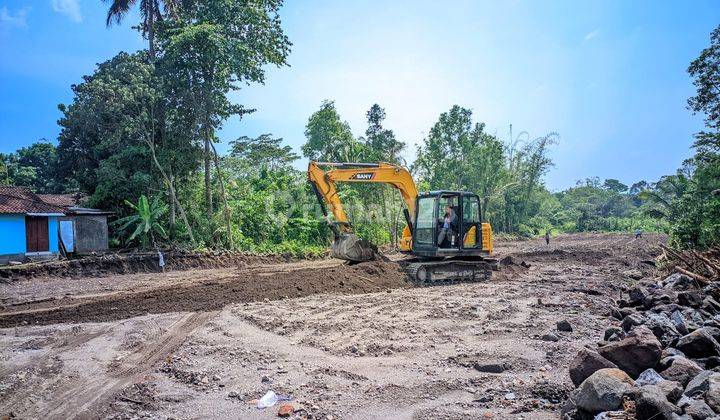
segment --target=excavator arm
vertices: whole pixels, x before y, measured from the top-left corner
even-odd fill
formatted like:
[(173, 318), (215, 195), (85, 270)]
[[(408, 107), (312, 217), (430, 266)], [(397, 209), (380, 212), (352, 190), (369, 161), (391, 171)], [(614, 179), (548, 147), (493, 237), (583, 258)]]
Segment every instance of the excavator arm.
[[(401, 250), (409, 251), (411, 247), (412, 225), (415, 215), (418, 191), (415, 184), (409, 172), (403, 167), (386, 163), (340, 163), (318, 162), (310, 161), (308, 168), (308, 180), (312, 186), (318, 199), (324, 214), (335, 236), (332, 250), (335, 257), (353, 261), (366, 261), (374, 258), (375, 253), (370, 244), (352, 234), (352, 228), (336, 188), (336, 182), (343, 182), (381, 183), (390, 185), (398, 190), (407, 207), (406, 216), (407, 225), (404, 230), (400, 245)], [(333, 215), (334, 221), (330, 219), (325, 205), (326, 203)], [(334, 168), (328, 171), (324, 171), (321, 166)]]

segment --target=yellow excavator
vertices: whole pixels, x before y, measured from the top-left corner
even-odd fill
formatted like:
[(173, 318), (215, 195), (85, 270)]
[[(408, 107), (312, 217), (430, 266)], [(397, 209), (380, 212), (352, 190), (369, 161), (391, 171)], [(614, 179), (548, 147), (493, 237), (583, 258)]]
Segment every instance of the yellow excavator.
[[(332, 253), (334, 257), (353, 262), (369, 261), (377, 258), (377, 250), (367, 241), (355, 235), (336, 188), (338, 182), (389, 184), (398, 190), (405, 204), (404, 214), (406, 222), (399, 244), (400, 251), (411, 256), (404, 265), (410, 280), (417, 284), (426, 284), (465, 281), (478, 281), (488, 279), (492, 270), (497, 269), (497, 260), (491, 258), (493, 250), (493, 233), (489, 223), (483, 223), (479, 197), (475, 193), (456, 191), (434, 191), (419, 193), (411, 174), (404, 167), (387, 163), (343, 163), (310, 161), (308, 168), (308, 180), (316, 195), (323, 213), (334, 235)], [(333, 218), (330, 218), (326, 205), (330, 208)]]

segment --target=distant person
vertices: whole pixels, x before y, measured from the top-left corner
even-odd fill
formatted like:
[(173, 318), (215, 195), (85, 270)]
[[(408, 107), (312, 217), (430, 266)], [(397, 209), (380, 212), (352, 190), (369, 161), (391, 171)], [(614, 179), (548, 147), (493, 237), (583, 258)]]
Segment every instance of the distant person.
[(550, 241), (550, 232), (551, 231), (547, 230), (544, 236), (546, 243), (546, 245), (549, 245)]
[(637, 228), (635, 231), (635, 239), (638, 239), (642, 237), (642, 232), (640, 228)]
[(451, 238), (454, 234), (454, 230), (457, 225), (457, 217), (452, 207), (448, 205), (449, 206), (445, 206), (445, 213), (442, 228), (438, 236), (438, 246), (441, 247), (446, 238), (447, 239)]

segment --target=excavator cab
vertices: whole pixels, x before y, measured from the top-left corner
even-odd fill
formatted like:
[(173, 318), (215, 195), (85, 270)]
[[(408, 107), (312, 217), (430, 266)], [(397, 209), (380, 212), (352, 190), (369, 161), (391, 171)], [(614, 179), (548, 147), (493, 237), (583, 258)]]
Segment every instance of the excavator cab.
[[(482, 256), (490, 255), (491, 249), (484, 249), (483, 244), (491, 244), (491, 238), (484, 239), (483, 235), (492, 235), (489, 226), (483, 227), (480, 201), (477, 195), (469, 192), (447, 191), (432, 191), (418, 195), (416, 216), (413, 225), (413, 254), (423, 257)], [(453, 221), (441, 236), (448, 208), (454, 215)]]

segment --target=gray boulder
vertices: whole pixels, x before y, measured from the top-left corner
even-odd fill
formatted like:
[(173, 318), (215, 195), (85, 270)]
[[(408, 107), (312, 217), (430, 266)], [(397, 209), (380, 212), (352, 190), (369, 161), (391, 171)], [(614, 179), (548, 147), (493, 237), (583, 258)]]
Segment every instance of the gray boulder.
[(608, 411), (617, 410), (621, 405), (623, 395), (627, 393), (634, 388), (634, 381), (624, 372), (618, 369), (610, 368), (605, 368), (595, 372), (582, 383), (575, 393), (573, 400), (578, 408), (591, 413), (598, 413), (604, 411)]
[(720, 412), (720, 376), (719, 372), (709, 376), (708, 379), (708, 388), (705, 394), (705, 400), (708, 405), (716, 412)]
[(702, 305), (703, 297), (698, 291), (692, 290), (690, 291), (685, 291), (678, 293), (678, 304), (691, 307), (696, 308), (700, 307)]
[(699, 358), (713, 356), (720, 356), (720, 344), (712, 335), (708, 329), (709, 327), (703, 327), (691, 333), (681, 337), (678, 341), (675, 347), (691, 358)]
[(642, 286), (634, 286), (629, 292), (629, 297), (628, 301), (629, 305), (633, 306), (637, 306), (643, 303), (643, 302), (649, 294), (648, 289)]
[(616, 327), (613, 326), (606, 329), (604, 333), (604, 338), (602, 338), (606, 341), (614, 341), (618, 339), (623, 338), (625, 333), (624, 332), (622, 328)]
[(698, 364), (693, 361), (681, 356), (672, 356), (668, 358), (670, 363), (669, 367), (662, 371), (660, 374), (664, 379), (679, 382), (684, 387), (689, 383), (691, 379), (698, 375), (703, 370)]
[(639, 420), (647, 420), (652, 419), (656, 420), (663, 419), (672, 419), (674, 415), (678, 415), (682, 414), (680, 408), (669, 402), (663, 390), (659, 387), (655, 385), (646, 385), (642, 387), (634, 388), (626, 394), (635, 401), (636, 417)]
[(645, 324), (661, 342), (668, 344), (673, 340), (681, 335), (678, 331), (675, 326), (667, 315), (661, 313), (661, 314), (650, 313), (646, 315), (646, 320)]
[(665, 379), (657, 373), (654, 369), (650, 368), (642, 372), (635, 381), (637, 386), (652, 385), (656, 385)]
[(689, 333), (688, 327), (684, 317), (680, 311), (674, 310), (670, 316), (670, 320), (675, 327), (679, 334), (684, 335)]
[(706, 402), (702, 400), (688, 399), (690, 400), (684, 408), (684, 413), (692, 417), (693, 420), (704, 420), (716, 416), (712, 409), (708, 406)]
[(669, 287), (675, 290), (684, 290), (691, 286), (694, 282), (688, 276), (678, 273), (674, 273), (666, 278), (663, 282), (665, 287)]
[(659, 362), (662, 351), (660, 343), (651, 331), (646, 327), (642, 326), (638, 326), (631, 331), (623, 340), (612, 342), (598, 349), (598, 353), (606, 359), (614, 363), (621, 369), (633, 377), (637, 377), (641, 372), (649, 368), (654, 368)]
[(602, 357), (596, 352), (586, 348), (583, 348), (569, 364), (569, 372), (571, 380), (576, 387), (578, 386), (590, 376), (598, 370), (608, 368), (618, 368), (615, 364)]
[(684, 395), (691, 397), (703, 396), (709, 388), (709, 380), (710, 376), (716, 374), (715, 372), (706, 370), (701, 372), (692, 379), (685, 388)]

